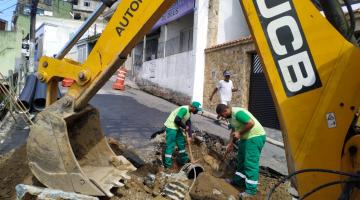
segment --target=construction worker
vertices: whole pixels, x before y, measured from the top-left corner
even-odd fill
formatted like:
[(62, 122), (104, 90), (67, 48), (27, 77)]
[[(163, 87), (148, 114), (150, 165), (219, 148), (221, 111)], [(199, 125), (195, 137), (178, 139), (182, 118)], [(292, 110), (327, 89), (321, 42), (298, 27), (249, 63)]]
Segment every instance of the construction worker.
[(223, 104), (219, 104), (216, 109), (217, 114), (229, 120), (232, 130), (229, 143), (227, 146), (227, 152), (232, 151), (235, 143), (238, 147), (237, 164), (237, 170), (232, 180), (230, 180), (230, 183), (235, 185), (246, 190), (240, 194), (240, 198), (249, 197), (255, 195), (257, 191), (257, 187), (259, 174), (259, 162), (261, 151), (265, 143), (266, 139), (266, 134), (264, 129), (257, 119), (247, 110), (243, 108), (239, 107), (230, 107)]
[(168, 169), (172, 167), (172, 156), (175, 146), (177, 145), (179, 150), (180, 158), (182, 164), (188, 163), (189, 159), (185, 149), (186, 142), (185, 138), (184, 131), (187, 131), (189, 135), (188, 141), (190, 144), (192, 135), (191, 126), (191, 114), (195, 114), (202, 110), (200, 102), (193, 101), (190, 105), (181, 106), (171, 112), (170, 116), (169, 116), (164, 124), (166, 128), (166, 143), (165, 156), (163, 164), (165, 169)]

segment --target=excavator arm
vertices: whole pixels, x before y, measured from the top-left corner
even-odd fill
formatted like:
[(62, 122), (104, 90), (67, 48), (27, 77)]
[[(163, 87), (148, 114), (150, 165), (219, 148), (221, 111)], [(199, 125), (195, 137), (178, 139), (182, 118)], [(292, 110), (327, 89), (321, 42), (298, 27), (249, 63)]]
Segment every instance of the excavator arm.
[[(360, 49), (339, 33), (309, 0), (241, 0), (242, 8), (246, 17), (257, 47), (257, 51), (261, 56), (267, 81), (276, 105), (284, 140), (289, 174), (306, 169), (325, 169), (349, 172), (355, 174), (360, 174), (360, 135), (349, 131), (357, 110), (360, 106)], [(316, 172), (297, 174), (295, 181), (300, 196), (319, 186), (335, 181), (347, 180), (348, 177), (344, 177), (337, 174), (331, 174)], [(353, 184), (349, 190), (349, 185), (340, 184), (317, 191), (310, 199), (333, 199), (348, 195), (356, 200), (360, 195), (359, 189)]]
[[(41, 183), (48, 187), (90, 195), (112, 197), (111, 188), (123, 186), (122, 180), (130, 178), (126, 173), (136, 169), (131, 163), (122, 156), (116, 156), (109, 146), (102, 132), (97, 110), (89, 105), (89, 101), (122, 64), (133, 47), (147, 33), (166, 10), (173, 4), (175, 0), (122, 0), (118, 6), (110, 21), (101, 35), (86, 61), (82, 64), (68, 59), (63, 59), (65, 52), (56, 58), (42, 57), (39, 63), (38, 78), (48, 84), (47, 95), (47, 108), (36, 116), (35, 123), (31, 128), (27, 146), (29, 165), (32, 172)], [(65, 77), (77, 80), (62, 99), (56, 100), (58, 80)], [(113, 2), (107, 2), (103, 3), (111, 6)], [(101, 11), (106, 8), (100, 7)]]

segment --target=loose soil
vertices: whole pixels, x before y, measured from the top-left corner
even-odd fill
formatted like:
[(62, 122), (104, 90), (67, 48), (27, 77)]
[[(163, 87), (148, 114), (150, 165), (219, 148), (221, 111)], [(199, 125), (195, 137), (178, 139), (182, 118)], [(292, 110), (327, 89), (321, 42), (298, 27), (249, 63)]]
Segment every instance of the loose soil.
[[(192, 145), (193, 155), (198, 164), (202, 165), (206, 173), (202, 176), (200, 181), (195, 182), (191, 195), (187, 195), (184, 199), (195, 199), (199, 200), (216, 199), (228, 199), (230, 194), (236, 197), (240, 190), (226, 183), (223, 178), (231, 178), (235, 171), (235, 153), (228, 155), (226, 159), (222, 161), (222, 155), (224, 151), (224, 144), (220, 139), (206, 134), (198, 134), (196, 139)], [(160, 136), (156, 140), (155, 149), (151, 162), (142, 165), (137, 171), (130, 173), (131, 178), (124, 187), (115, 189), (112, 191), (115, 195), (110, 200), (126, 199), (131, 200), (160, 199), (168, 199), (161, 196), (163, 188), (171, 180), (168, 178), (164, 178), (164, 173), (161, 172), (161, 153), (164, 147), (164, 135)], [(27, 165), (26, 146), (25, 145), (4, 155), (0, 156), (0, 199), (9, 200), (16, 199), (15, 186), (21, 183), (32, 185), (42, 186), (32, 175)], [(280, 177), (271, 173), (263, 169), (260, 178), (259, 191), (255, 197), (249, 199), (265, 199), (266, 193), (277, 181)], [(284, 200), (291, 199), (291, 196), (287, 193), (288, 183), (279, 187), (273, 195), (272, 199)], [(114, 139), (109, 139), (112, 140), (111, 145), (115, 153), (119, 154), (124, 152), (125, 145), (118, 141), (114, 143)], [(156, 178), (153, 185), (146, 184), (146, 177), (150, 174), (154, 174)], [(184, 181), (185, 185), (191, 186), (193, 180)], [(140, 162), (132, 156), (129, 160), (134, 159), (137, 165)], [(175, 164), (175, 171), (182, 167)], [(99, 198), (104, 199), (109, 200), (108, 198)]]
[(26, 150), (26, 146), (24, 145), (19, 148), (15, 150), (13, 150), (6, 154), (0, 157), (0, 199), (16, 199), (15, 188), (16, 185), (21, 183), (28, 184), (34, 184), (35, 181), (33, 181), (32, 176), (27, 164)]

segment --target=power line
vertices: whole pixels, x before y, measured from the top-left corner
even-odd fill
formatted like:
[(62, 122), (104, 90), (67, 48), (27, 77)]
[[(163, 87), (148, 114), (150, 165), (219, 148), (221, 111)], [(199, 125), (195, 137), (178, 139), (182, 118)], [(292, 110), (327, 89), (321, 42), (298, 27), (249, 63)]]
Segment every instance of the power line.
[(1, 3), (4, 4), (8, 3), (14, 0), (0, 0)]
[(26, 5), (24, 4), (25, 2), (26, 1), (22, 2), (19, 1), (19, 2), (12, 5), (8, 7), (1, 10), (0, 11), (1, 14), (2, 12), (7, 10), (17, 5)]
[(17, 5), (18, 3), (14, 4), (13, 5), (6, 8), (2, 10), (0, 10), (0, 13), (4, 12), (4, 11), (9, 9)]

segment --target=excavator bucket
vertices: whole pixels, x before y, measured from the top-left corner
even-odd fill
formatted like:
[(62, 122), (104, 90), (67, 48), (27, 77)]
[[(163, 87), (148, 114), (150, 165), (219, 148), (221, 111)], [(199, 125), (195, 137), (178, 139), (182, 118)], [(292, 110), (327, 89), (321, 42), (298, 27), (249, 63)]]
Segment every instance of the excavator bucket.
[(137, 170), (124, 156), (116, 156), (109, 146), (100, 126), (98, 110), (90, 105), (78, 112), (74, 112), (72, 98), (66, 97), (56, 102), (37, 115), (35, 123), (31, 128), (27, 145), (28, 159), (30, 168), (32, 172), (41, 183), (50, 188), (60, 189), (66, 191), (96, 196), (114, 196), (110, 191), (113, 187), (119, 187), (123, 186), (125, 181), (130, 178), (126, 172)]

